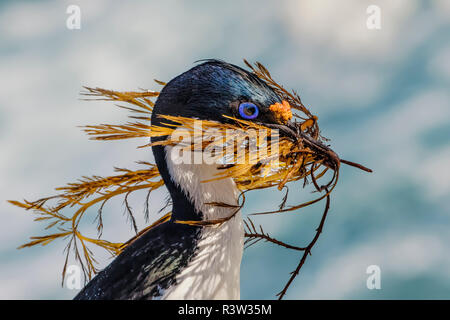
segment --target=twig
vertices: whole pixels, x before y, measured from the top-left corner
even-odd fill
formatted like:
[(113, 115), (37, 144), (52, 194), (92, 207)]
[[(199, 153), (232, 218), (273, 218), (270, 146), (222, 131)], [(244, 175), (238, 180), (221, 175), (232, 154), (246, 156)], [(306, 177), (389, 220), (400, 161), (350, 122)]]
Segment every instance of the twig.
[[(308, 255), (311, 254), (311, 250), (315, 244), (319, 237), (322, 231), (329, 208), (330, 204), (330, 197), (329, 193), (326, 197), (326, 202), (325, 209), (318, 227), (316, 230), (316, 234), (312, 240), (305, 249), (298, 265), (295, 270), (291, 274), (291, 276), (283, 289), (277, 295), (280, 301), (284, 297), (288, 289), (295, 278), (296, 278), (305, 262)], [(328, 194), (328, 191), (325, 187), (325, 189)]]

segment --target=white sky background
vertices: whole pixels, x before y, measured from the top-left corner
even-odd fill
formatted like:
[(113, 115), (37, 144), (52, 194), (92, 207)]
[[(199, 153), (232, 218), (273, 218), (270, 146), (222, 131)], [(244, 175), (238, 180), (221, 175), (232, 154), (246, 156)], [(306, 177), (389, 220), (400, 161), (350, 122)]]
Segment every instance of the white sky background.
[[(27, 213), (6, 203), (7, 199), (34, 199), (52, 194), (53, 189), (84, 175), (109, 175), (113, 166), (135, 168), (134, 161), (152, 159), (149, 150), (135, 150), (141, 141), (110, 143), (89, 141), (76, 125), (124, 122), (126, 113), (105, 102), (87, 102), (79, 100), (82, 85), (124, 90), (157, 88), (152, 79), (168, 80), (191, 67), (194, 61), (204, 58), (219, 58), (242, 66), (242, 58), (265, 63), (275, 78), (287, 87), (298, 90), (304, 102), (319, 118), (322, 130), (338, 154), (373, 167), (376, 173), (369, 175), (346, 168), (333, 198), (332, 214), (316, 249), (288, 294), (288, 298), (309, 298), (404, 297), (410, 294), (408, 284), (423, 276), (436, 279), (449, 289), (450, 256), (447, 249), (450, 212), (445, 202), (450, 193), (450, 144), (448, 140), (450, 120), (450, 50), (449, 35), (450, 7), (448, 1), (292, 1), (278, 3), (266, 1), (188, 4), (180, 1), (141, 1), (125, 3), (110, 1), (7, 2), (0, 5), (0, 190), (2, 197), (0, 204), (0, 299), (70, 298), (76, 293), (60, 287), (60, 275), (63, 262), (61, 242), (42, 248), (15, 250), (30, 236), (45, 232)], [(243, 264), (242, 294), (243, 298), (272, 298), (295, 265), (295, 257), (265, 267), (261, 260), (279, 252), (260, 243), (245, 253)], [(109, 221), (105, 233), (125, 240), (132, 234), (122, 215), (121, 201), (105, 207)], [(259, 220), (271, 234), (295, 240), (295, 230), (289, 228), (298, 217), (276, 217)], [(365, 267), (378, 263), (386, 280), (380, 294), (367, 293)], [(366, 7), (371, 4), (379, 4), (382, 16), (382, 30), (375, 31), (366, 29)], [(80, 5), (82, 17), (81, 30), (68, 30), (65, 23), (68, 4)], [(247, 213), (273, 205), (273, 196), (254, 196)], [(450, 298), (450, 292), (438, 295), (430, 281), (420, 289), (431, 296)], [(164, 192), (151, 197), (152, 212), (156, 213), (163, 203)], [(300, 221), (305, 230), (315, 228), (312, 215)], [(141, 210), (144, 195), (133, 197), (135, 210)], [(408, 198), (425, 205), (408, 206)], [(258, 277), (262, 274), (269, 279), (264, 284)], [(353, 229), (359, 236), (351, 240)], [(378, 213), (367, 217), (367, 212)]]

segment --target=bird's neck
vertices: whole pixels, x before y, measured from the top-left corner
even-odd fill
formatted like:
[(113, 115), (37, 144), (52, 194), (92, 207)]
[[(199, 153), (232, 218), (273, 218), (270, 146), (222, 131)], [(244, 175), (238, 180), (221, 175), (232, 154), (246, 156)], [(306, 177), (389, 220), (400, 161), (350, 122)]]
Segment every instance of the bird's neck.
[(211, 220), (225, 218), (233, 214), (236, 209), (232, 207), (238, 205), (238, 198), (240, 193), (236, 186), (235, 182), (230, 178), (223, 178), (217, 179), (220, 172), (217, 168), (217, 164), (189, 164), (181, 162), (176, 153), (172, 153), (172, 148), (166, 146), (166, 158), (167, 168), (171, 179), (176, 186), (179, 187), (202, 220)]
[[(240, 273), (240, 267), (243, 249), (243, 224), (240, 211), (235, 216), (221, 225), (204, 227), (197, 243), (197, 252), (187, 267), (177, 278), (178, 285), (165, 294), (165, 298), (220, 299), (239, 299)], [(204, 220), (211, 220), (228, 217), (238, 210), (234, 207), (238, 204), (239, 191), (231, 178), (205, 182), (205, 181), (216, 178), (218, 172), (217, 165), (180, 163), (171, 152), (171, 147), (166, 147), (166, 157), (167, 170), (171, 180), (182, 191), (196, 213)], [(210, 203), (222, 203), (231, 205), (231, 207), (217, 206)], [(174, 207), (179, 208), (175, 203)]]

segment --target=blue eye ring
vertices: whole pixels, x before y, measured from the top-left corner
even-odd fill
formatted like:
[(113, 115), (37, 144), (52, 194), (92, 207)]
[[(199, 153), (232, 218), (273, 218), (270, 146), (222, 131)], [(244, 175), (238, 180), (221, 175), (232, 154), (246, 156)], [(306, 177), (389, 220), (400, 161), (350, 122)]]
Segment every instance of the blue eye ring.
[(248, 102), (244, 102), (239, 105), (239, 113), (242, 118), (250, 120), (257, 118), (259, 114), (259, 108), (255, 104)]

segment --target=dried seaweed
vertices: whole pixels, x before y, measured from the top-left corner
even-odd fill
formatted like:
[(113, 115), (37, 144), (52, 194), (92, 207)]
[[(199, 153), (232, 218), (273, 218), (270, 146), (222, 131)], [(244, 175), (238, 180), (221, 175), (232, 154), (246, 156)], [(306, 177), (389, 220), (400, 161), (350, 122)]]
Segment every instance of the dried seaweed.
[[(370, 170), (358, 164), (341, 159), (321, 143), (327, 140), (320, 135), (317, 118), (303, 104), (298, 94), (285, 89), (274, 80), (267, 69), (259, 62), (253, 66), (244, 60), (253, 73), (269, 86), (296, 111), (295, 129), (290, 138), (278, 136), (275, 144), (269, 144), (267, 138), (277, 135), (277, 127), (269, 127), (263, 124), (228, 117), (227, 124), (213, 121), (202, 121), (202, 137), (212, 130), (240, 143), (245, 139), (245, 132), (251, 129), (267, 131), (265, 137), (258, 137), (259, 147), (266, 148), (266, 158), (240, 162), (230, 165), (223, 165), (219, 175), (213, 179), (233, 178), (241, 193), (241, 202), (229, 217), (210, 221), (174, 221), (178, 223), (207, 227), (224, 223), (235, 215), (244, 205), (246, 191), (275, 187), (281, 190), (289, 183), (303, 180), (303, 187), (311, 181), (318, 192), (325, 192), (321, 196), (305, 203), (287, 207), (288, 191), (277, 209), (253, 214), (272, 214), (293, 211), (326, 199), (326, 207), (315, 237), (307, 247), (300, 247), (287, 244), (272, 237), (261, 228), (257, 228), (250, 219), (245, 220), (246, 234), (246, 248), (262, 240), (289, 249), (303, 252), (301, 259), (286, 285), (278, 295), (280, 299), (284, 297), (288, 288), (300, 270), (321, 232), (330, 204), (330, 194), (338, 182), (340, 163), (344, 163), (370, 172)], [(135, 170), (116, 168), (117, 175), (106, 177), (95, 176), (82, 178), (78, 181), (56, 189), (59, 193), (54, 196), (44, 198), (34, 201), (8, 201), (14, 205), (31, 211), (36, 215), (35, 220), (46, 222), (45, 230), (54, 230), (47, 235), (31, 237), (29, 242), (18, 248), (46, 245), (57, 239), (66, 239), (65, 260), (62, 275), (63, 282), (71, 252), (82, 267), (86, 281), (98, 272), (97, 264), (89, 245), (99, 246), (114, 256), (120, 254), (130, 243), (155, 226), (169, 221), (172, 213), (168, 213), (151, 225), (139, 230), (127, 197), (132, 193), (139, 190), (147, 190), (145, 216), (148, 221), (148, 203), (151, 192), (164, 185), (155, 164), (140, 161), (141, 169)], [(94, 140), (109, 141), (137, 138), (169, 137), (156, 144), (175, 145), (181, 141), (171, 139), (172, 133), (179, 128), (191, 133), (195, 130), (195, 119), (183, 117), (161, 116), (168, 121), (165, 126), (152, 126), (150, 122), (151, 113), (154, 105), (153, 99), (160, 94), (156, 91), (123, 92), (96, 88), (84, 87), (86, 91), (82, 93), (89, 100), (106, 100), (127, 104), (118, 106), (129, 111), (131, 121), (124, 124), (105, 124), (84, 126), (83, 130)], [(126, 215), (136, 233), (134, 237), (125, 243), (111, 242), (101, 238), (103, 229), (103, 209), (108, 200), (122, 196)], [(97, 224), (97, 238), (90, 238), (80, 232), (80, 223), (88, 209), (96, 205), (100, 205), (95, 220)], [(230, 141), (223, 140), (219, 142), (202, 140), (186, 145), (186, 149), (203, 151), (215, 143), (226, 145)], [(320, 187), (318, 182), (329, 169), (333, 170), (332, 179)], [(229, 206), (229, 204), (211, 203), (210, 205)], [(142, 148), (156, 145), (151, 143), (140, 146)], [(228, 130), (232, 131), (234, 135), (224, 135)], [(165, 85), (163, 81), (154, 80), (160, 85)], [(214, 155), (218, 158), (225, 156), (221, 153)], [(251, 160), (249, 153), (243, 155)], [(69, 216), (63, 213), (72, 211)], [(275, 146), (278, 153), (273, 153)]]

